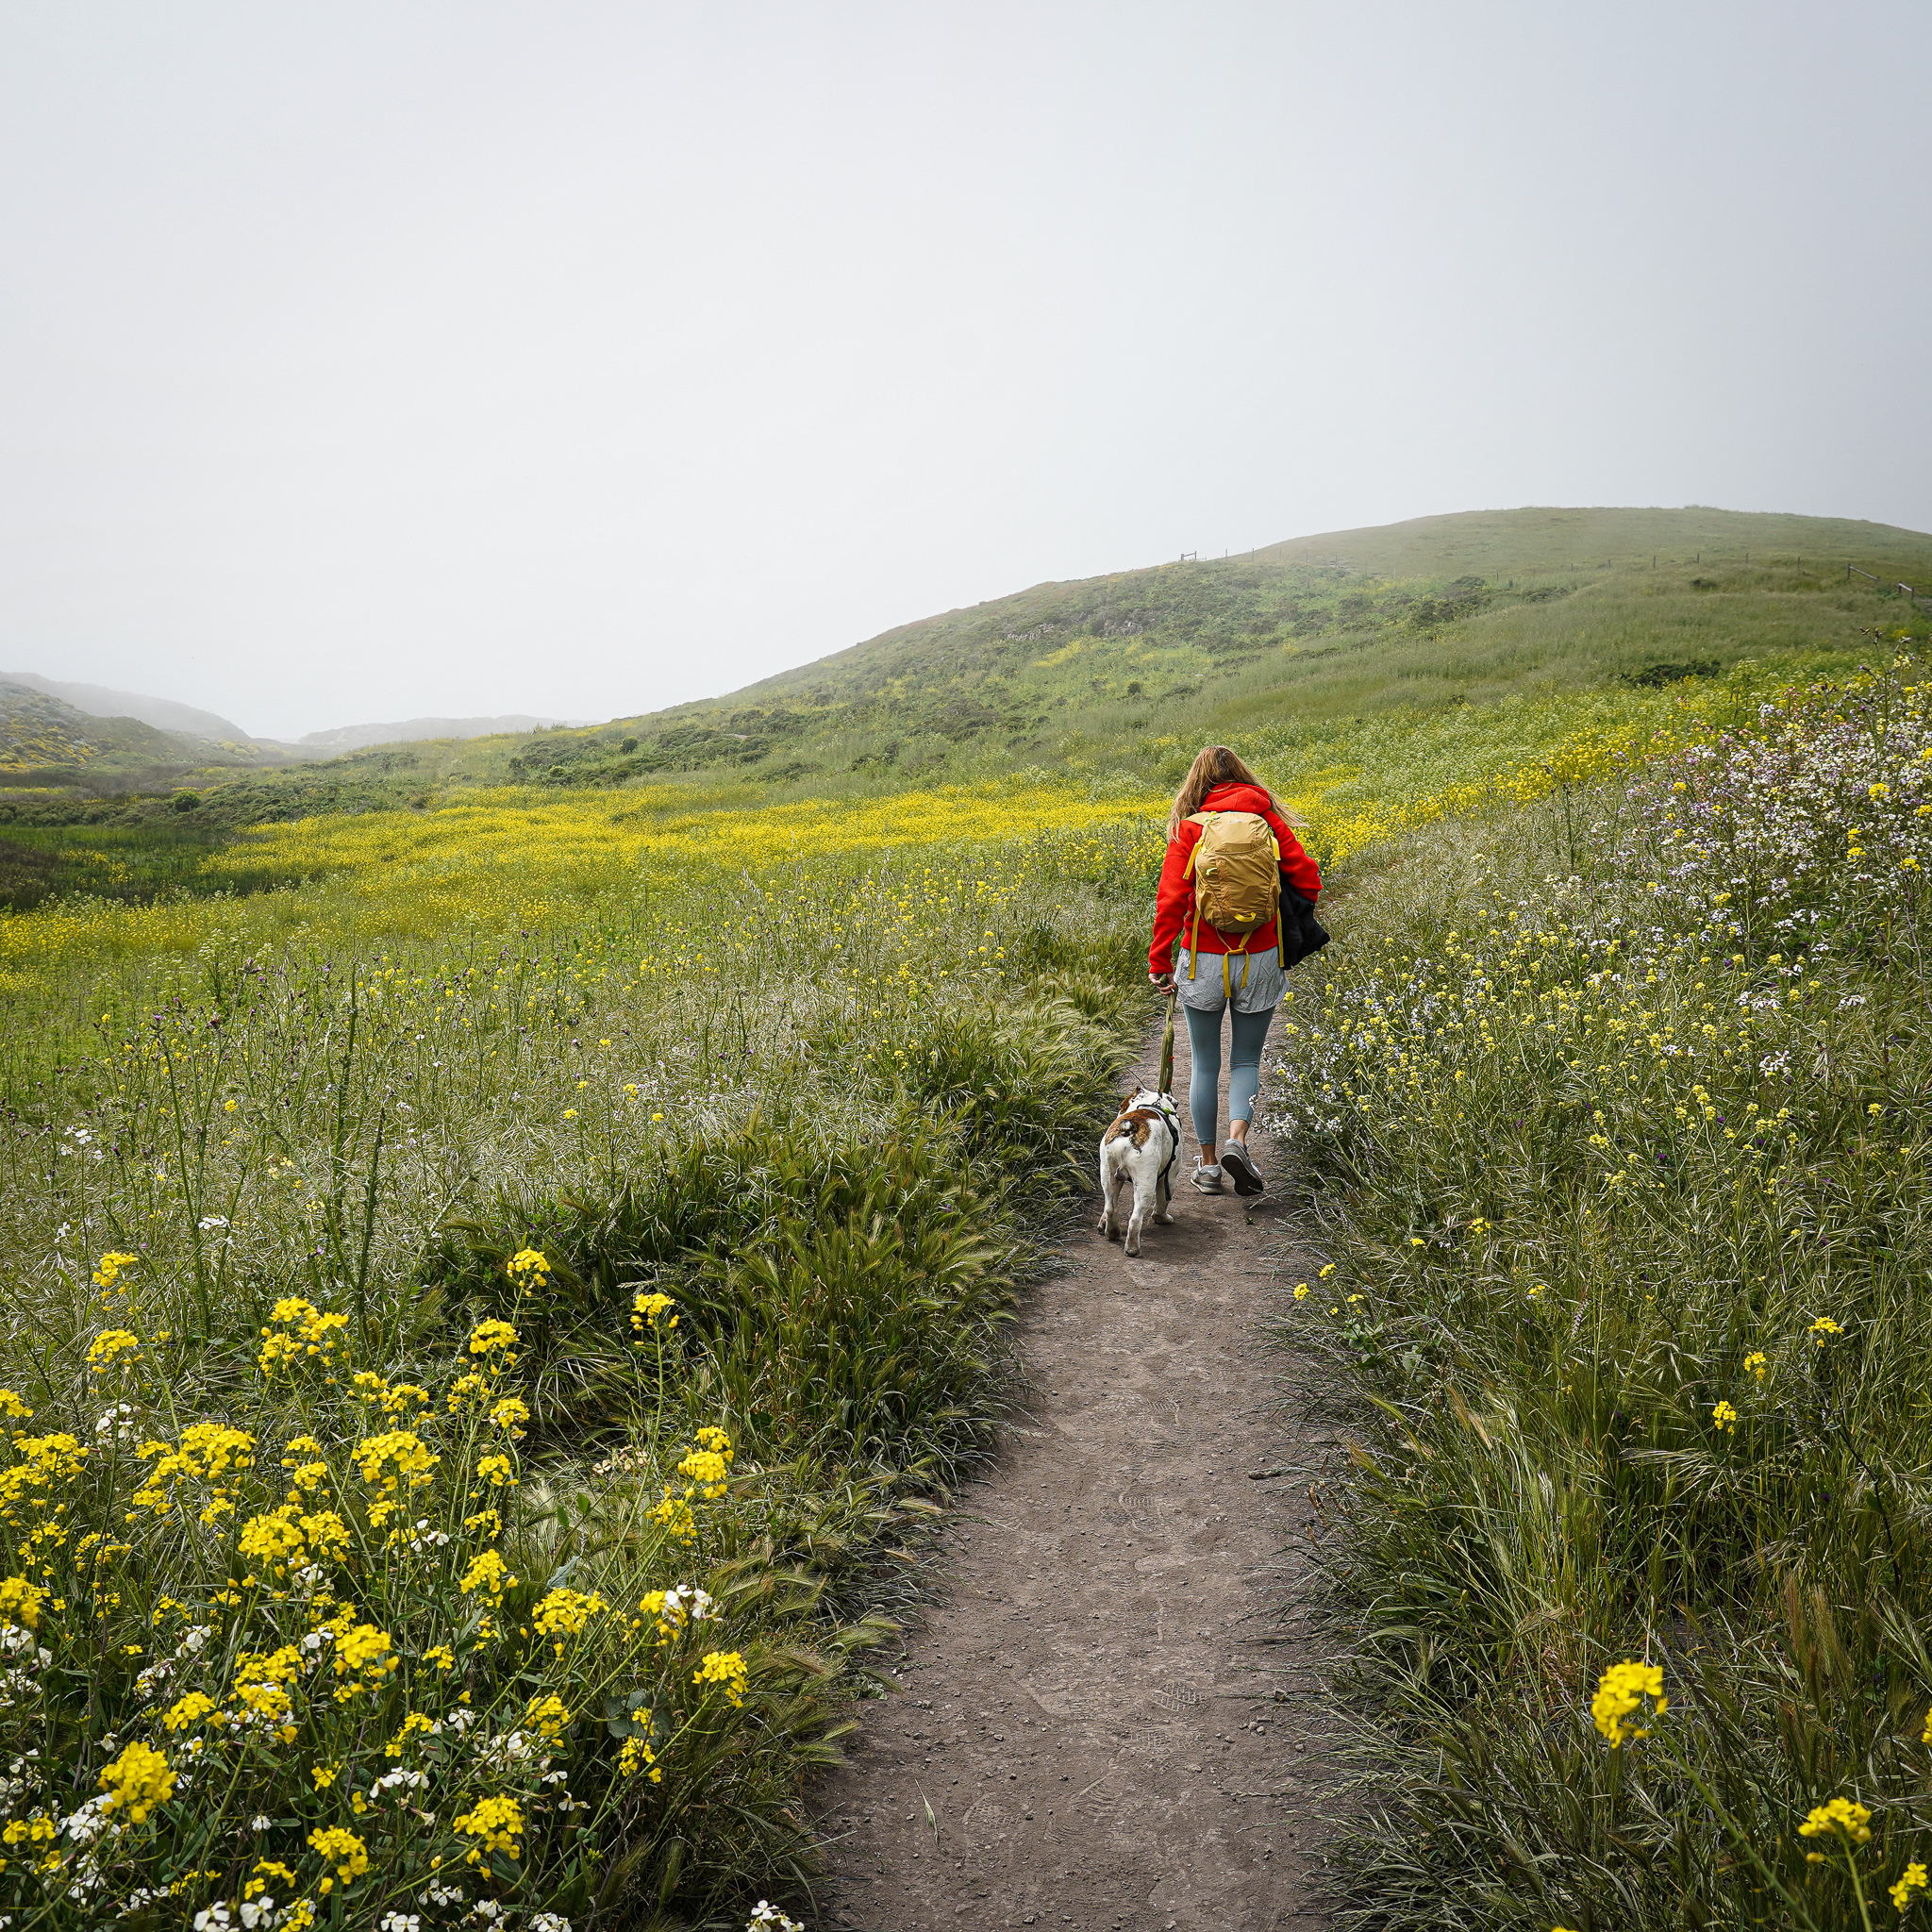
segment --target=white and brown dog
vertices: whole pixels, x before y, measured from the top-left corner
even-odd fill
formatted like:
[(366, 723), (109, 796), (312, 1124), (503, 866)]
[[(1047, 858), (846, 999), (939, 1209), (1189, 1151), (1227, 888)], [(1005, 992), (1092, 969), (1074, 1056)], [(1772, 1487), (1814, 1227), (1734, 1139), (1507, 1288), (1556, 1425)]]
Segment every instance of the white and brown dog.
[(1176, 1106), (1171, 1096), (1141, 1088), (1126, 1097), (1120, 1113), (1103, 1136), (1100, 1152), (1100, 1179), (1103, 1201), (1099, 1230), (1109, 1240), (1115, 1235), (1114, 1213), (1117, 1186), (1125, 1178), (1133, 1184), (1132, 1209), (1125, 1227), (1124, 1253), (1131, 1257), (1141, 1252), (1141, 1234), (1151, 1206), (1154, 1224), (1171, 1225), (1172, 1177), (1182, 1140)]

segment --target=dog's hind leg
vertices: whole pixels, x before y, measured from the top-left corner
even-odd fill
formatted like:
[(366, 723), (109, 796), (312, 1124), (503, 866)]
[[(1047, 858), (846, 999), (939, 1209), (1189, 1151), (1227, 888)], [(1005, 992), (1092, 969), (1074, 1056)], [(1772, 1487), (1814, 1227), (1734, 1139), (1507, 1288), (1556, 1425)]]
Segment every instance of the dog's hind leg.
[(1108, 1163), (1103, 1155), (1100, 1176), (1101, 1210), (1097, 1230), (1109, 1241), (1114, 1237), (1115, 1182), (1116, 1176), (1111, 1171)]
[(1136, 1177), (1131, 1212), (1126, 1225), (1124, 1252), (1127, 1257), (1137, 1257), (1141, 1252), (1141, 1235), (1144, 1221), (1147, 1195)]
[(1154, 1224), (1162, 1226), (1172, 1224), (1174, 1218), (1171, 1210), (1172, 1191), (1169, 1173), (1164, 1170), (1157, 1180)]

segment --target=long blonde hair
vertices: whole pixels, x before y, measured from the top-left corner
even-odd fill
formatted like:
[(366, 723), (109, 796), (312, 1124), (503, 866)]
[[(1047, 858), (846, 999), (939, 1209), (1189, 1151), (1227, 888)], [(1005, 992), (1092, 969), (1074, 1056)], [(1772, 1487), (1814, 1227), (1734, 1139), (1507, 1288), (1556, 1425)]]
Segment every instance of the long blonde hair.
[(1235, 751), (1224, 745), (1208, 745), (1197, 754), (1175, 797), (1168, 829), (1168, 838), (1176, 838), (1180, 823), (1199, 811), (1206, 797), (1218, 784), (1243, 783), (1267, 792), (1270, 808), (1286, 819), (1287, 815), (1278, 799)]

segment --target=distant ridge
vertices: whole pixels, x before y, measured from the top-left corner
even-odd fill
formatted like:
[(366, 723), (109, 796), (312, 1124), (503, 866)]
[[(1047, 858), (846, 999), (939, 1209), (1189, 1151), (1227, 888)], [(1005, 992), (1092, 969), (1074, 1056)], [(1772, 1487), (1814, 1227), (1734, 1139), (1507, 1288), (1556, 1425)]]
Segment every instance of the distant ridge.
[(425, 717), (407, 721), (354, 724), (307, 734), (294, 742), (302, 748), (339, 754), (384, 744), (440, 739), (466, 739), (530, 731), (556, 724), (578, 722), (518, 715), (493, 717), (450, 718)]
[(53, 680), (33, 673), (4, 672), (0, 678), (58, 699), (87, 715), (99, 718), (130, 718), (158, 729), (228, 745), (250, 745), (258, 741), (247, 732), (220, 715), (170, 700), (91, 684)]

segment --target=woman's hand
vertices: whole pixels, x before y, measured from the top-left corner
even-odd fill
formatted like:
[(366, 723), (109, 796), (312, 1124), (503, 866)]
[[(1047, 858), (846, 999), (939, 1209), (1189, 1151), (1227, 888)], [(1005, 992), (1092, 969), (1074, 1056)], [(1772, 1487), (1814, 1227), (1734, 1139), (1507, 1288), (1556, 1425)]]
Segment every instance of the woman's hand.
[(1154, 974), (1150, 972), (1149, 975), (1150, 983), (1156, 990), (1169, 994), (1174, 991), (1175, 983), (1173, 974)]

